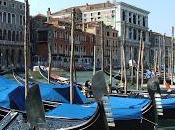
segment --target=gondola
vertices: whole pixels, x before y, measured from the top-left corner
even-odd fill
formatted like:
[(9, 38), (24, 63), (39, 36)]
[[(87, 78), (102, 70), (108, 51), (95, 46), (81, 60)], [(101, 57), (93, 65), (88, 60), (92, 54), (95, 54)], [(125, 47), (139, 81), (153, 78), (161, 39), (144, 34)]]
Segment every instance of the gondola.
[(118, 95), (120, 96), (110, 96), (110, 102), (113, 115), (116, 126), (118, 126), (117, 129), (122, 130), (135, 130), (137, 129), (142, 130), (140, 129), (147, 130), (151, 130), (154, 128), (155, 124), (154, 116), (151, 116), (155, 113), (154, 112), (153, 102), (148, 99), (139, 98), (133, 97), (122, 96)]
[[(164, 116), (160, 118), (163, 119), (170, 119), (174, 118), (173, 114), (175, 113), (175, 97), (171, 95), (171, 97), (169, 94), (173, 94), (173, 92), (169, 93), (168, 94), (168, 95), (164, 96), (162, 96), (162, 103), (164, 111)], [(115, 122), (117, 124), (121, 124), (118, 126), (122, 128), (120, 129), (128, 129), (124, 127), (126, 125), (123, 125), (131, 122), (133, 122), (131, 121), (132, 119), (130, 118), (131, 119), (126, 120), (126, 119), (124, 120), (120, 119), (116, 119)], [(122, 100), (123, 98), (125, 98), (127, 102), (128, 98), (134, 97), (137, 98), (141, 98), (145, 99), (143, 95), (137, 94), (139, 95), (134, 95), (130, 94), (132, 95), (128, 95), (125, 97), (122, 97), (122, 98), (121, 100), (120, 98), (119, 100), (120, 97), (122, 95), (118, 96), (118, 98), (113, 98), (113, 100), (118, 99), (118, 102), (120, 102), (120, 101), (122, 102)], [(145, 112), (146, 113), (142, 115), (147, 115), (144, 117), (146, 117), (150, 120), (154, 120), (150, 118), (150, 115), (153, 115), (151, 114), (149, 115), (148, 113), (150, 112)], [(162, 93), (166, 93), (167, 95), (167, 93), (166, 90), (161, 90)], [(117, 107), (117, 103), (115, 106), (113, 106), (112, 106), (115, 110), (115, 107), (116, 105)], [(146, 121), (149, 125), (146, 126), (150, 126), (150, 121), (149, 123)], [(141, 125), (138, 123), (138, 124), (136, 123), (131, 123), (134, 124)], [(152, 111), (151, 107), (150, 106), (150, 111)], [(148, 109), (145, 109), (145, 111), (148, 111)], [(136, 121), (136, 120), (132, 120), (134, 121), (135, 121), (137, 122), (138, 120)], [(115, 104), (113, 103), (115, 102), (111, 103), (111, 104)], [(142, 121), (145, 119), (141, 119)], [(149, 100), (151, 99), (146, 98)], [(126, 101), (123, 101), (123, 103), (124, 102)], [(142, 123), (145, 124), (147, 123)], [(142, 110), (144, 111), (144, 109)], [(129, 120), (130, 120), (129, 122), (128, 120)]]
[[(60, 83), (68, 83), (69, 81), (69, 79), (62, 77), (61, 77), (57, 75), (52, 75), (51, 73), (50, 78), (50, 82), (53, 83), (57, 82)], [(47, 80), (48, 78), (48, 73), (46, 69), (42, 69), (40, 65), (39, 68), (39, 72), (43, 78)]]
[[(60, 75), (61, 78), (60, 78), (60, 81), (58, 78), (57, 79), (52, 77), (51, 75), (50, 77), (50, 83), (53, 84), (69, 84), (69, 79), (62, 77)], [(39, 66), (39, 72), (42, 77), (46, 80), (48, 81), (48, 71), (45, 69), (41, 68), (41, 66)], [(84, 85), (80, 84), (81, 83), (74, 82), (74, 85), (80, 89), (80, 90), (85, 91), (86, 91)], [(56, 77), (59, 77), (59, 76), (57, 76), (56, 74)], [(63, 79), (65, 80), (61, 80), (62, 79)]]
[[(148, 129), (152, 129), (154, 126), (155, 125), (149, 122), (148, 121), (150, 121), (154, 122), (153, 119), (152, 112), (153, 114), (153, 107), (152, 102), (148, 99), (143, 99), (123, 97), (110, 96), (109, 99), (109, 101), (112, 106), (112, 113), (114, 113), (113, 118), (114, 116), (116, 127), (117, 125), (117, 129), (121, 130), (125, 129), (126, 130), (128, 129), (128, 125), (130, 125), (130, 129), (132, 130), (137, 129), (143, 129), (147, 130)], [(127, 103), (126, 106), (122, 106), (121, 103), (121, 102), (125, 102), (126, 99)], [(133, 106), (137, 106), (135, 107), (133, 109)], [(134, 110), (136, 112), (131, 112)], [(147, 121), (145, 120), (149, 120)], [(121, 114), (122, 113), (124, 114)]]
[[(127, 90), (128, 95), (129, 94), (130, 94), (134, 95), (132, 94), (139, 95), (145, 94), (148, 92), (144, 90), (138, 90), (140, 91), (136, 90)], [(172, 91), (167, 91), (167, 89), (163, 87), (161, 87), (161, 93), (164, 94), (173, 94), (174, 96), (175, 92), (175, 89), (170, 90)], [(121, 93), (124, 93), (123, 87), (117, 87), (119, 88), (116, 87), (111, 88), (115, 90), (116, 90)], [(118, 80), (121, 80), (121, 75), (119, 74), (112, 74), (112, 78), (113, 77)], [(163, 82), (163, 78), (159, 76), (157, 76), (159, 81), (159, 85), (160, 83), (162, 86)], [(144, 78), (143, 83), (146, 84), (147, 83), (149, 79)], [(104, 72), (109, 76), (110, 76), (110, 73), (109, 72), (105, 70)], [(136, 82), (136, 78), (133, 78), (134, 82)], [(131, 80), (131, 78), (126, 78), (129, 80)], [(139, 83), (141, 80), (142, 79), (139, 79)], [(124, 82), (124, 77), (123, 80)], [(174, 86), (174, 81), (173, 84)]]
[[(103, 114), (101, 114), (101, 106), (98, 104), (94, 102), (94, 103), (85, 104), (81, 105), (77, 104), (61, 103), (56, 103), (48, 101), (43, 101), (43, 102), (46, 114), (46, 123), (44, 126), (45, 129), (57, 129), (78, 130), (80, 129), (95, 130), (99, 128), (103, 130), (105, 128), (103, 120)], [(24, 93), (24, 86), (19, 86), (9, 82), (11, 80), (6, 80), (6, 82), (4, 78), (3, 82), (1, 79), (1, 84), (7, 84), (0, 87), (1, 94), (0, 97), (0, 112), (2, 116), (5, 111), (9, 112), (12, 111), (18, 112), (17, 113), (14, 117), (9, 119), (5, 118), (6, 116), (2, 117), (0, 123), (5, 122), (5, 120), (10, 120), (10, 122), (5, 125), (4, 124), (2, 129), (29, 129), (29, 127), (26, 122), (25, 106)], [(6, 83), (8, 82), (9, 84)], [(20, 123), (17, 122), (22, 122)]]
[[(114, 74), (113, 72), (112, 77), (117, 80), (121, 80), (121, 75), (120, 73)], [(106, 75), (110, 76), (110, 73), (106, 70), (104, 70), (104, 71)], [(143, 83), (147, 83), (148, 81), (147, 77), (146, 79), (145, 77), (143, 80)], [(132, 80), (131, 77), (132, 76), (127, 76), (127, 80), (130, 81)], [(133, 81), (135, 84), (136, 82), (136, 77), (133, 77)], [(141, 79), (139, 79), (139, 82), (141, 82)], [(122, 80), (123, 81), (124, 81), (124, 77)]]
[(5, 69), (1, 70), (0, 71), (0, 75), (4, 75), (9, 74), (15, 69), (13, 68), (9, 68), (7, 69), (3, 70)]
[[(161, 76), (158, 77), (159, 81), (160, 84), (164, 84), (164, 78)], [(175, 85), (174, 78), (173, 80), (173, 85)], [(169, 79), (170, 79), (170, 78), (169, 77)]]
[[(46, 113), (46, 123), (43, 128), (42, 126), (41, 128), (50, 129), (54, 129), (54, 130), (58, 129), (71, 130), (77, 130), (81, 129), (90, 130), (95, 130), (101, 128), (99, 129), (105, 130), (105, 128), (102, 118), (103, 120), (103, 118), (100, 113), (100, 109), (99, 108), (95, 108), (98, 109), (91, 115), (87, 116), (88, 110), (89, 109), (91, 110), (89, 106), (88, 105), (83, 107), (81, 106), (74, 106), (66, 104), (61, 104), (63, 105), (60, 105), (56, 108)], [(26, 121), (26, 116), (25, 112), (21, 112), (17, 110), (16, 110), (14, 114), (13, 118), (11, 117), (9, 118), (8, 116), (10, 114), (12, 116), (12, 112), (11, 114), (10, 113), (5, 117), (0, 121), (1, 125), (2, 123), (1, 127), (3, 130), (8, 129), (17, 129), (24, 130), (22, 129), (29, 130), (30, 128)], [(85, 113), (83, 118), (82, 114), (79, 118), (78, 115), (74, 117), (70, 115), (58, 114), (58, 112), (68, 112), (65, 108), (73, 110), (72, 113), (73, 112), (78, 112), (78, 113), (83, 111)], [(1, 111), (2, 109), (1, 113), (8, 110), (2, 108)], [(7, 122), (7, 121), (9, 122), (5, 124), (2, 122)], [(75, 113), (74, 113), (74, 116), (77, 114)], [(74, 111), (74, 110), (75, 109), (77, 110)], [(54, 112), (54, 116), (53, 114)]]
[[(70, 87), (69, 89), (69, 84), (65, 83), (63, 84), (62, 82), (61, 84), (57, 82), (58, 83), (50, 84), (46, 83), (37, 81), (33, 79), (30, 79), (29, 82), (30, 84), (35, 83), (39, 84), (40, 89), (42, 98), (45, 100), (57, 102), (64, 102), (69, 103), (67, 102), (71, 99), (69, 99), (69, 93)], [(73, 102), (77, 104), (83, 104), (89, 102), (89, 101), (81, 91), (79, 85), (75, 84), (73, 87), (74, 93), (74, 100)], [(24, 77), (23, 77), (20, 75), (14, 72), (13, 71), (13, 76), (16, 81), (21, 85), (24, 85), (25, 81)], [(51, 95), (49, 94), (52, 93)]]

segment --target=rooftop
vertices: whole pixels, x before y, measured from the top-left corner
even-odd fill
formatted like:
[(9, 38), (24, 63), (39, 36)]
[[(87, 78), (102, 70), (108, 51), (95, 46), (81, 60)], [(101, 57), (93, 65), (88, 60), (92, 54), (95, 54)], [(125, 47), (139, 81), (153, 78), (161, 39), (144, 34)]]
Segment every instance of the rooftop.
[(76, 6), (72, 7), (59, 11), (58, 11), (54, 13), (51, 14), (54, 15), (58, 15), (66, 13), (71, 13), (71, 12), (74, 7), (77, 11), (81, 11), (83, 12), (95, 10), (106, 9), (115, 7), (115, 5), (118, 6), (116, 5), (126, 6), (133, 9), (140, 11), (144, 13), (149, 14), (150, 12), (145, 10), (132, 5), (126, 4), (128, 3), (120, 2), (116, 2), (116, 4), (110, 2), (110, 1), (106, 1), (108, 2), (95, 4), (90, 4), (86, 3), (85, 5), (80, 6)]

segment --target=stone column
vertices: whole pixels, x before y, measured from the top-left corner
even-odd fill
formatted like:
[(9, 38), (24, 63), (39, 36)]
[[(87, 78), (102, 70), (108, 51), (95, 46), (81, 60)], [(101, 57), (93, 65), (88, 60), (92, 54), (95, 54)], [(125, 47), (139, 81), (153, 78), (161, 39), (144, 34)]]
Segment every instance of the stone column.
[(136, 12), (135, 16), (136, 18), (136, 25), (138, 25), (138, 14)]
[(124, 26), (126, 27), (126, 39), (129, 39), (129, 35), (128, 37), (129, 33), (129, 27), (128, 26)]
[(133, 23), (133, 13), (131, 11), (131, 23)]

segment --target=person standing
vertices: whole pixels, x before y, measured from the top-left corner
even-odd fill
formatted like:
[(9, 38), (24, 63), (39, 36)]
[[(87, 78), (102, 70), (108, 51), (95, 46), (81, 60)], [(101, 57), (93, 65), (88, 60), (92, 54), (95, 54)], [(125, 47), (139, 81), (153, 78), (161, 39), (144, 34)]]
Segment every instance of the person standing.
[(170, 92), (171, 90), (171, 80), (170, 79), (166, 79), (165, 85), (167, 92)]

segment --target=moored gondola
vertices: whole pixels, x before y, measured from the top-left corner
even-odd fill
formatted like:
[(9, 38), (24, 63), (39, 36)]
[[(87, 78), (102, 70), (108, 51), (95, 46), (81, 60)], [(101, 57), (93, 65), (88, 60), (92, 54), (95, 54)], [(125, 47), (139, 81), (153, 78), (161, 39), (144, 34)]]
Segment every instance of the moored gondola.
[[(152, 119), (149, 117), (153, 117), (147, 115), (151, 115), (152, 109), (151, 105), (152, 106), (149, 100), (145, 99), (130, 98), (124, 97), (118, 97), (110, 96), (109, 98), (109, 102), (111, 105), (111, 107), (113, 115), (114, 120), (116, 125), (116, 129), (121, 129), (121, 130), (125, 128), (127, 130), (127, 125), (124, 124), (126, 124), (130, 125), (130, 129), (139, 129), (143, 127), (151, 129), (152, 128), (154, 124), (148, 122), (143, 119), (150, 120)], [(124, 103), (122, 107), (121, 102), (127, 102), (124, 106)], [(41, 90), (41, 96), (42, 94), (42, 88)]]
[[(82, 129), (91, 130), (95, 130), (99, 128), (103, 130), (105, 130), (105, 128), (103, 120), (103, 114), (101, 114), (101, 106), (96, 103), (85, 104), (81, 105), (75, 104), (63, 103), (55, 104), (51, 102), (46, 101), (48, 102), (43, 101), (44, 106), (46, 114), (46, 122), (43, 126), (39, 126), (42, 128), (49, 129), (58, 129), (77, 130)], [(0, 91), (4, 94), (0, 96), (0, 101), (1, 111), (0, 112), (3, 113), (8, 110), (9, 111), (13, 111), (11, 110), (18, 112), (16, 116), (12, 119), (11, 118), (10, 122), (3, 126), (3, 129), (30, 129), (30, 128), (26, 121), (27, 119), (25, 112), (25, 104), (24, 93), (24, 89), (20, 88), (24, 86), (11, 88), (7, 88), (7, 86), (3, 87), (0, 87)], [(3, 117), (2, 122), (6, 119), (4, 118)]]
[(14, 69), (14, 67), (11, 67), (11, 68), (0, 70), (0, 75), (4, 75), (12, 73), (12, 72)]
[[(117, 80), (121, 80), (121, 74), (119, 73), (115, 73), (117, 74), (113, 73), (112, 76), (113, 78)], [(133, 77), (133, 79), (131, 79), (131, 76), (127, 76), (127, 80), (130, 81), (132, 80), (135, 84), (136, 82), (136, 77)], [(148, 79), (144, 77), (143, 82), (143, 83), (147, 83), (148, 81)], [(110, 76), (110, 73), (106, 70), (104, 70), (105, 74), (109, 76)], [(124, 80), (124, 76), (122, 80), (123, 82)], [(139, 82), (141, 82), (141, 79), (139, 79)]]
[[(128, 114), (131, 110), (131, 116), (132, 114), (135, 115), (132, 113), (133, 109), (132, 111), (133, 106), (136, 106), (143, 105), (139, 112), (142, 113), (142, 117), (141, 115), (140, 118), (138, 118), (130, 116), (130, 118), (123, 118), (125, 119), (120, 118), (120, 115), (117, 119), (114, 114), (114, 116), (116, 125), (117, 123), (119, 128), (120, 126), (122, 130), (123, 128), (127, 129), (125, 124), (129, 124), (129, 125), (134, 127), (132, 128), (138, 127), (138, 128), (146, 125), (148, 127), (153, 127), (153, 125), (155, 125), (153, 120), (154, 120), (152, 115), (153, 111), (153, 106), (150, 99), (146, 97), (146, 99), (143, 95), (137, 94), (139, 95), (129, 95), (123, 96), (120, 94), (117, 96), (111, 95), (109, 98), (112, 105), (112, 109), (114, 112), (115, 113), (123, 113), (124, 116)], [(173, 114), (171, 114), (175, 112), (175, 98), (174, 96), (166, 95), (167, 96), (162, 96), (162, 103), (164, 111), (164, 116), (160, 118), (164, 119), (173, 118), (174, 118)], [(131, 102), (125, 105), (127, 106), (121, 106), (121, 101), (123, 105), (123, 102)], [(147, 101), (148, 104), (144, 104), (144, 101)], [(138, 103), (139, 100), (142, 103), (140, 104)], [(134, 109), (137, 109), (137, 107), (134, 107)], [(130, 124), (135, 124), (135, 126), (134, 126)], [(131, 103), (136, 102), (133, 104)], [(125, 113), (123, 112), (127, 112)]]
[[(132, 96), (130, 95), (125, 97), (120, 95), (121, 96), (110, 96), (109, 98), (112, 105), (111, 107), (112, 111), (114, 114), (113, 116), (115, 120), (115, 124), (117, 125), (117, 129), (121, 130), (125, 129), (126, 130), (128, 129), (128, 126), (130, 126), (130, 129), (145, 129), (145, 130), (149, 129), (153, 129), (156, 124), (154, 120), (154, 112), (153, 104), (148, 98), (144, 98), (143, 95), (141, 100), (141, 98), (136, 96)], [(132, 112), (135, 111), (137, 110), (138, 113), (142, 113), (140, 115), (140, 117), (135, 116), (136, 113)], [(120, 102), (128, 102), (128, 104), (124, 104), (127, 106), (121, 106)], [(118, 118), (115, 114), (116, 113), (123, 113), (123, 115), (122, 115), (118, 114)], [(137, 107), (132, 108), (134, 107), (133, 106), (139, 106), (137, 109)], [(147, 100), (147, 104), (143, 104), (146, 102)], [(133, 104), (131, 103), (136, 102)], [(142, 105), (144, 106), (140, 107)], [(139, 103), (140, 100), (140, 105)], [(121, 117), (123, 116), (123, 118)], [(129, 115), (131, 116), (128, 116)]]
[[(84, 119), (80, 117), (80, 118), (71, 117), (65, 116), (65, 118), (63, 113), (61, 117), (56, 115), (59, 114), (57, 112), (55, 116), (49, 116), (49, 113), (47, 114), (46, 119), (46, 123), (42, 126), (39, 127), (41, 128), (50, 129), (57, 130), (55, 129), (73, 130), (85, 129), (86, 130), (95, 130), (101, 128), (99, 129), (105, 130), (105, 128), (103, 120), (102, 120), (103, 118), (100, 113), (100, 109), (98, 106), (96, 110), (89, 118), (84, 118)], [(27, 121), (27, 118), (25, 112), (15, 112), (13, 118), (7, 118), (7, 115), (6, 117), (2, 119), (0, 123), (2, 123), (3, 127), (1, 126), (3, 130), (7, 129), (11, 130), (12, 129), (18, 129), (22, 130), (24, 129), (29, 130), (30, 128), (26, 121)], [(66, 108), (59, 108), (61, 105), (57, 108), (59, 109), (59, 111), (63, 112), (64, 110)], [(69, 106), (69, 109), (73, 109), (75, 107)], [(87, 105), (84, 110), (87, 111), (88, 105)], [(2, 122), (7, 122), (5, 121), (9, 121), (5, 124)], [(77, 109), (82, 108), (78, 106)], [(75, 113), (74, 113), (75, 115), (77, 114)], [(51, 111), (52, 112), (55, 110)], [(62, 109), (63, 111), (61, 111)]]
[[(57, 83), (55, 82), (60, 83), (68, 83), (69, 81), (69, 79), (59, 76), (55, 74), (56, 75), (50, 75), (50, 82), (53, 83)], [(42, 77), (47, 80), (48, 78), (48, 72), (46, 68), (44, 69), (40, 67), (42, 66), (39, 66), (39, 72)]]

